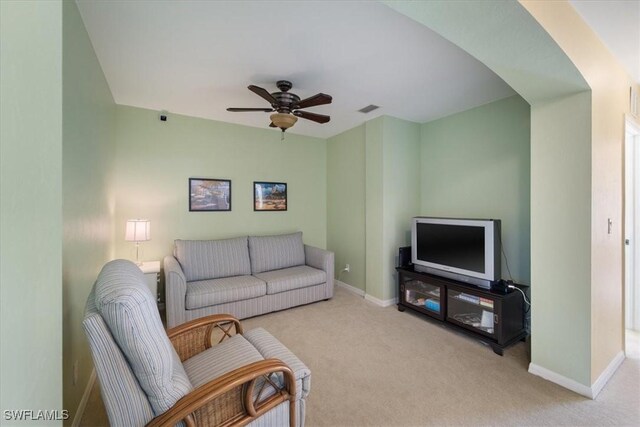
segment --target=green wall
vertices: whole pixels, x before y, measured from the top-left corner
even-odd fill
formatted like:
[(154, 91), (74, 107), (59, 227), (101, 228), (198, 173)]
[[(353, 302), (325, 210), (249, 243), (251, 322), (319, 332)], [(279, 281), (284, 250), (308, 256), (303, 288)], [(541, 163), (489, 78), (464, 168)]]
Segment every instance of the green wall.
[[(166, 122), (159, 121), (159, 112), (130, 107), (117, 106), (116, 191), (116, 217), (115, 230), (116, 256), (124, 258), (134, 259), (133, 243), (124, 241), (125, 221), (130, 218), (148, 218), (151, 222), (151, 241), (142, 243), (143, 252), (141, 258), (145, 260), (159, 260), (171, 253), (174, 239), (199, 239), (224, 238), (252, 234), (272, 234), (303, 231), (305, 243), (326, 248), (327, 216), (326, 140), (287, 133), (283, 142), (279, 132), (171, 114)], [(232, 212), (188, 212), (188, 181), (189, 177), (230, 179), (232, 183)], [(253, 181), (288, 182), (288, 210), (284, 212), (253, 212)]]
[(410, 244), (410, 218), (419, 214), (419, 175), (420, 125), (388, 116), (381, 116), (328, 140), (327, 159), (328, 188), (327, 195), (328, 248), (335, 252), (337, 273), (349, 262), (352, 272), (340, 272), (340, 280), (363, 291), (378, 302), (387, 303), (395, 297), (395, 269), (398, 247)]
[[(430, 216), (501, 219), (503, 248), (506, 255), (513, 280), (519, 283), (530, 284), (530, 106), (519, 95), (508, 98), (422, 125), (421, 178), (421, 215)], [(510, 278), (504, 257), (502, 257), (502, 278)]]
[(383, 244), (383, 226), (384, 222), (383, 213), (384, 196), (383, 185), (383, 172), (384, 116), (365, 122), (365, 176), (366, 180), (365, 201), (366, 209), (365, 213), (366, 247), (365, 253), (366, 261), (366, 276), (365, 293), (382, 300), (384, 292)]
[[(63, 1), (63, 12), (63, 226), (63, 385), (64, 407), (70, 410), (72, 419), (79, 404), (93, 368), (91, 357), (82, 326), (82, 322), (87, 296), (102, 266), (114, 256), (113, 234), (114, 200), (112, 178), (115, 149), (115, 104), (74, 1)], [(77, 364), (77, 380), (74, 384), (74, 364)]]
[[(365, 126), (364, 124), (327, 140), (327, 248), (335, 253), (335, 265), (336, 273), (341, 281), (364, 291), (366, 276), (365, 256), (366, 244), (365, 224), (364, 220), (365, 214)], [(350, 264), (350, 272), (340, 272), (346, 264)]]
[(36, 2), (17, 2), (1, 1), (0, 6), (0, 122), (0, 254), (0, 410), (39, 409), (62, 410), (62, 391), (62, 205), (62, 7), (60, 1)]
[[(351, 264), (352, 272), (339, 275), (342, 281), (364, 291), (377, 302), (387, 303), (397, 296), (395, 270), (398, 246), (410, 245), (411, 218), (418, 215), (454, 217), (501, 218), (503, 227), (502, 237), (513, 280), (530, 284), (530, 106), (518, 95), (422, 125), (386, 116), (382, 116), (328, 140), (327, 159), (328, 183), (328, 248), (335, 252), (337, 273), (347, 263)], [(508, 274), (503, 260), (503, 278)]]
[(586, 385), (592, 385), (591, 374), (591, 194), (590, 93), (585, 92), (532, 106), (532, 148), (531, 153), (532, 175), (531, 180), (532, 196), (531, 220), (532, 283), (532, 335), (533, 339), (532, 362)]
[(384, 195), (383, 208), (383, 248), (381, 264), (383, 268), (382, 274), (383, 284), (382, 294), (378, 297), (385, 301), (389, 301), (397, 296), (397, 275), (395, 269), (397, 261), (399, 247), (410, 245), (411, 218), (418, 215), (420, 207), (420, 124), (385, 116), (383, 132), (383, 191)]

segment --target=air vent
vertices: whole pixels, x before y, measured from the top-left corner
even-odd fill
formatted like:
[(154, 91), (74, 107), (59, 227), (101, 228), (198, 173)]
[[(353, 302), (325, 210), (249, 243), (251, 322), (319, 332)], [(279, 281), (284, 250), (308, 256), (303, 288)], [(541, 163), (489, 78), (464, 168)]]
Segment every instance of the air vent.
[(358, 111), (365, 114), (377, 109), (381, 107), (371, 104), (359, 110)]

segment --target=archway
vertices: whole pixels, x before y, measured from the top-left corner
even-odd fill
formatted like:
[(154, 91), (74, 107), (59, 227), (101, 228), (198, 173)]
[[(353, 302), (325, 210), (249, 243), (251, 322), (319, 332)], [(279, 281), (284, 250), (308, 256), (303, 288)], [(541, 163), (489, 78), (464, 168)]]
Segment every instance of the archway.
[[(630, 83), (629, 77), (567, 2), (385, 2), (388, 6), (427, 26), (480, 60), (513, 87), (531, 106), (531, 229), (532, 359), (529, 371), (589, 397), (595, 397), (623, 359), (622, 292), (622, 145), (624, 134), (625, 95)], [(610, 219), (614, 227), (606, 227)]]

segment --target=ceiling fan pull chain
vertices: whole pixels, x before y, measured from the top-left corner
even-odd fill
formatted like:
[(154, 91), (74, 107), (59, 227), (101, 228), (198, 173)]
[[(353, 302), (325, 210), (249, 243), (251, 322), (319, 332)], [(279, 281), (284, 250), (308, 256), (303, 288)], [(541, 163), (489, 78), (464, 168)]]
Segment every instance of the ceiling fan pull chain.
[(281, 141), (284, 141), (284, 138), (285, 132), (286, 131), (282, 130), (281, 135)]

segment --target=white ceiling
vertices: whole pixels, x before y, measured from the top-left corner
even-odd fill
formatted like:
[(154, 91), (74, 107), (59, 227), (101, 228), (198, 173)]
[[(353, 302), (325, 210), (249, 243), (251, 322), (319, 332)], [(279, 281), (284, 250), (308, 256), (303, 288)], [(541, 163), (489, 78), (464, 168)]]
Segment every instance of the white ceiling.
[[(265, 128), (269, 123), (268, 113), (229, 113), (227, 107), (269, 107), (266, 101), (249, 91), (246, 86), (253, 83), (274, 93), (276, 80), (287, 79), (293, 82), (292, 92), (303, 98), (322, 92), (333, 95), (332, 105), (309, 108), (305, 111), (331, 115), (331, 122), (322, 125), (302, 119), (288, 132), (325, 138), (338, 134), (382, 114), (422, 123), (516, 94), (509, 86), (481, 63), (425, 27), (377, 2), (257, 1), (77, 1), (79, 9), (116, 103)], [(356, 111), (370, 104), (382, 107), (367, 115)]]
[(573, 6), (585, 21), (589, 25), (637, 83), (640, 83), (640, 0), (570, 0)]
[[(311, 107), (307, 111), (331, 115), (331, 122), (321, 125), (301, 119), (289, 132), (325, 138), (337, 134), (383, 114), (422, 123), (509, 96), (516, 93), (484, 65), (429, 29), (377, 2), (297, 1), (98, 1), (77, 0), (79, 8), (116, 103), (265, 128), (269, 124), (268, 113), (229, 113), (227, 107), (269, 107), (266, 102), (245, 88), (250, 84), (261, 86), (271, 92), (276, 91), (275, 82), (281, 79), (291, 80), (294, 86), (291, 91), (303, 98), (322, 92), (333, 95), (332, 105)], [(640, 0), (571, 0), (572, 4), (636, 81), (640, 81)], [(366, 115), (356, 111), (370, 104), (380, 105), (380, 109)]]

